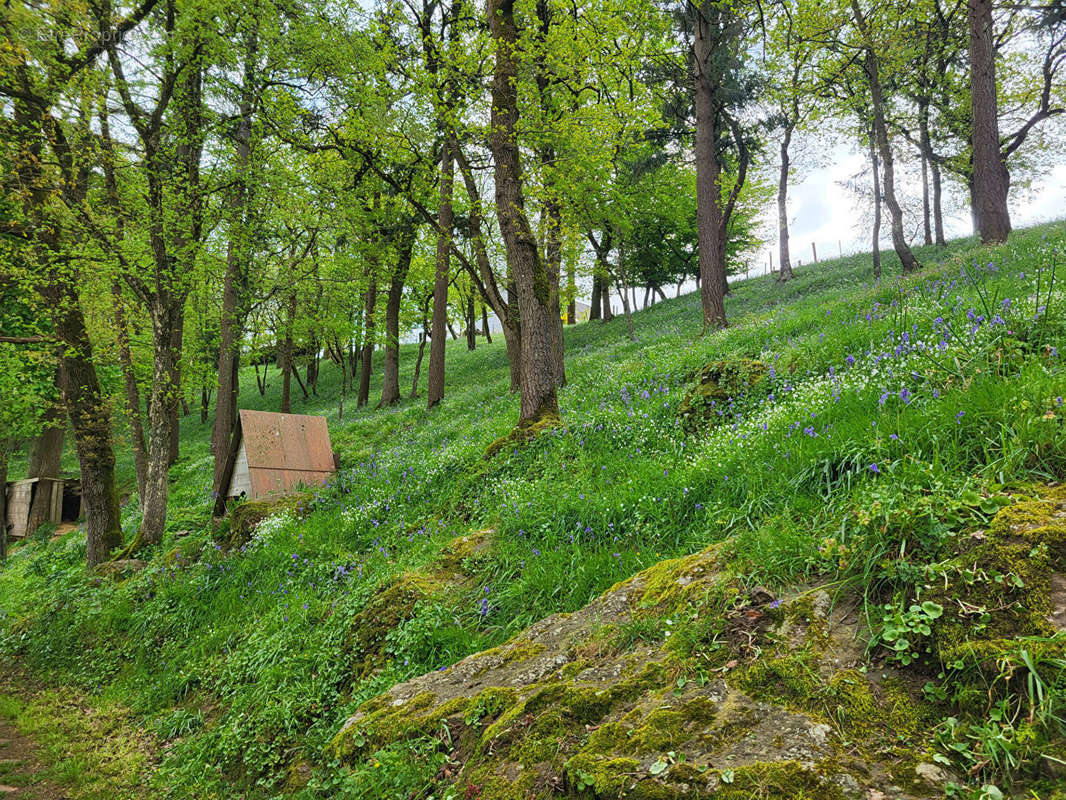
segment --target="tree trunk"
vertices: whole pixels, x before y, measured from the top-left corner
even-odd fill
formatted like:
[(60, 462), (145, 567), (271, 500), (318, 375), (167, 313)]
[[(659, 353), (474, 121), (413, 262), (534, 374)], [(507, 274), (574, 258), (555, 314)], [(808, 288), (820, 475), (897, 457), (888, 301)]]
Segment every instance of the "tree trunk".
[(476, 349), (476, 311), (474, 293), (472, 287), (468, 296), (466, 306), (466, 320), (467, 324), (466, 333), (468, 350), (472, 351)]
[(921, 158), (923, 214), (923, 242), (927, 247), (933, 243), (933, 239), (931, 219), (932, 213), (930, 191), (929, 171), (933, 162), (929, 128), (929, 98), (921, 97), (918, 102), (919, 144)]
[(988, 244), (1005, 242), (1011, 230), (1011, 224), (1008, 207), (1009, 175), (1001, 153), (998, 123), (998, 103), (996, 82), (994, 32), (992, 12), (992, 0), (968, 0), (969, 48), (971, 71), (971, 96), (974, 191), (974, 211), (982, 242)]
[[(49, 254), (56, 251), (61, 235), (55, 220), (45, 219), (45, 208), (52, 198), (51, 188), (42, 179), (39, 139), (16, 151), (13, 166), (23, 189), (23, 209), (33, 224), (37, 265), (42, 271), (42, 279), (36, 287), (51, 318), (56, 337), (63, 345), (60, 351), (63, 401), (70, 419), (81, 471), (82, 492), (86, 511), (86, 560), (90, 568), (104, 560), (122, 540), (117, 493), (115, 487), (110, 411), (101, 391), (93, 359), (93, 349), (86, 327), (75, 275), (56, 269)], [(15, 100), (13, 108), (16, 129), (43, 132), (42, 119), (48, 110), (34, 107), (22, 100)], [(63, 186), (72, 204), (84, 201), (86, 182), (67, 180)], [(60, 166), (65, 161), (64, 153), (60, 152)]]
[(577, 323), (576, 314), (576, 257), (570, 256), (567, 270), (567, 294), (568, 298), (567, 307), (567, 325), (573, 325)]
[(610, 321), (615, 317), (611, 306), (610, 296), (611, 280), (606, 274), (601, 277), (601, 321), (606, 323)]
[(338, 410), (338, 419), (343, 421), (344, 403), (346, 395), (348, 364), (343, 345), (335, 335), (334, 340), (336, 351), (336, 362), (340, 368), (341, 372), (340, 394)]
[[(147, 454), (138, 384), (133, 366), (128, 328), (120, 283), (117, 278), (112, 281), (113, 320), (125, 392), (127, 416), (138, 487), (138, 497), (143, 498), (147, 473)], [(114, 155), (106, 110), (102, 108), (100, 114), (101, 133), (105, 156), (103, 163), (108, 199), (116, 219), (119, 240), (124, 237), (124, 218), (120, 202), (114, 170)]]
[(403, 290), (412, 259), (416, 233), (416, 229), (412, 225), (409, 231), (400, 242), (397, 264), (391, 276), (387, 296), (385, 326), (385, 356), (381, 399), (378, 407), (390, 405), (400, 401), (399, 376), (399, 322)]
[(930, 191), (929, 169), (931, 161), (930, 152), (928, 117), (928, 101), (921, 101), (919, 106), (920, 146), (922, 185), (923, 245), (929, 246), (933, 243), (931, 217), (932, 213)]
[(229, 231), (220, 318), (220, 338), (215, 413), (212, 431), (211, 448), (214, 458), (213, 488), (216, 495), (227, 488), (220, 485), (237, 419), (237, 407), (239, 392), (239, 367), (241, 334), (247, 314), (246, 299), (251, 245), (250, 226), (247, 210), (253, 201), (256, 187), (250, 173), (252, 142), (252, 122), (258, 85), (257, 70), (259, 45), (258, 20), (254, 13), (244, 38), (243, 72), (238, 112), (239, 116), (234, 134), (236, 183), (229, 206)]
[(320, 343), (313, 332), (310, 338), (310, 358), (306, 367), (305, 379), (313, 395), (317, 396), (317, 386), (319, 371), (320, 349)]
[(875, 279), (879, 279), (881, 274), (880, 236), (881, 220), (881, 202), (880, 169), (874, 135), (871, 128), (869, 140), (869, 153), (872, 167), (873, 185), (873, 208), (872, 241), (873, 274)]
[(946, 243), (944, 231), (942, 208), (942, 184), (941, 171), (939, 166), (935, 160), (931, 160), (932, 188), (932, 204), (935, 242), (936, 246), (944, 246)]
[(429, 375), (427, 394), (427, 409), (439, 404), (444, 395), (447, 312), (451, 245), (453, 226), (453, 210), (452, 203), (454, 180), (454, 159), (453, 155), (454, 139), (451, 133), (447, 132), (442, 146), (441, 161), (440, 204), (438, 216), (439, 232), (437, 243)]
[(417, 397), (417, 393), (426, 342), (429, 334), (429, 304), (432, 296), (430, 295), (424, 300), (422, 310), (422, 330), (420, 338), (419, 349), (416, 360), (410, 398), (413, 399)]
[(884, 105), (879, 69), (879, 62), (873, 44), (870, 28), (856, 0), (851, 0), (853, 14), (864, 40), (864, 69), (870, 90), (875, 138), (882, 163), (884, 201), (889, 210), (892, 236), (894, 248), (902, 264), (903, 272), (907, 274), (918, 269), (919, 265), (906, 241), (903, 224), (903, 215), (895, 191), (894, 161), (885, 120)]
[(297, 367), (294, 365), (292, 370), (292, 374), (301, 390), (305, 402), (309, 399), (310, 395)]
[(697, 172), (697, 227), (699, 272), (701, 277), (701, 299), (704, 328), (721, 328), (727, 325), (724, 301), (725, 291), (725, 251), (722, 239), (723, 215), (719, 177), (721, 168), (716, 145), (716, 116), (714, 106), (714, 89), (705, 70), (712, 55), (712, 46), (705, 16), (697, 9), (694, 15), (693, 36), (695, 121), (694, 153)]
[[(554, 194), (550, 194), (544, 205), (544, 213), (546, 224), (545, 268), (549, 283), (550, 298), (549, 305), (552, 311), (552, 347), (555, 363), (554, 367), (556, 383), (560, 388), (566, 384), (564, 356), (563, 325), (560, 300), (560, 282), (562, 258), (561, 225), (561, 207)], [(548, 169), (554, 161), (555, 157), (553, 148), (544, 148), (541, 157), (542, 165)], [(555, 191), (550, 184), (548, 188), (549, 193)], [(544, 3), (538, 3), (538, 8), (544, 8)]]
[(75, 287), (63, 283), (53, 298), (55, 332), (64, 344), (62, 361), (64, 402), (69, 416), (77, 450), (81, 475), (81, 488), (86, 517), (86, 560), (90, 567), (103, 562), (122, 541), (118, 499), (114, 476), (115, 462), (111, 436), (110, 413), (101, 391), (93, 360), (91, 343), (86, 330)]
[(791, 120), (785, 124), (784, 133), (780, 149), (781, 159), (777, 203), (778, 217), (780, 270), (777, 282), (785, 282), (791, 279), (794, 275), (791, 264), (789, 245), (789, 230), (787, 208), (787, 197), (790, 167), (790, 156), (789, 151), (794, 125)]
[[(29, 455), (27, 469), (27, 478), (59, 478), (65, 432), (64, 411), (57, 396), (56, 402), (50, 405), (42, 420), (42, 431), (32, 443)], [(51, 482), (45, 481), (37, 484), (27, 518), (27, 532), (32, 533), (43, 524), (49, 521), (54, 491), (62, 491)], [(56, 375), (57, 391), (62, 381), (59, 369)], [(0, 493), (6, 490), (0, 483)]]
[[(543, 204), (543, 218), (546, 224), (545, 237), (545, 267), (549, 281), (550, 297), (549, 305), (553, 312), (552, 345), (555, 362), (555, 379), (559, 388), (566, 384), (564, 357), (563, 321), (561, 312), (560, 291), (562, 260), (562, 207), (555, 187), (556, 177), (554, 173), (555, 149), (549, 142), (540, 148), (540, 157), (544, 187), (546, 194)], [(549, 122), (549, 131), (559, 119), (559, 114), (552, 102), (552, 87), (554, 78), (541, 49), (536, 65), (535, 74), (542, 113)], [(548, 0), (537, 0), (536, 9), (539, 26), (538, 42), (542, 45), (547, 42), (550, 34), (552, 17)]]
[(173, 410), (176, 405), (176, 388), (172, 382), (175, 371), (171, 332), (179, 316), (178, 311), (172, 303), (161, 302), (152, 309), (153, 343), (153, 356), (154, 360), (151, 399), (149, 408), (148, 463), (145, 494), (142, 500), (142, 518), (139, 539), (149, 544), (157, 544), (162, 541), (167, 511), (168, 483), (173, 425)]
[(286, 414), (291, 413), (291, 381), (293, 369), (293, 328), (296, 310), (296, 293), (294, 289), (289, 294), (286, 312), (285, 334), (282, 343), (281, 352), (282, 390), (280, 404), (280, 412)]
[(377, 294), (376, 278), (371, 274), (366, 296), (366, 307), (360, 381), (356, 407), (362, 407), (368, 403), (374, 346), (375, 318), (375, 310)]
[(182, 303), (174, 328), (171, 332), (170, 345), (172, 355), (169, 381), (172, 388), (170, 402), (168, 408), (170, 431), (170, 438), (168, 454), (168, 464), (173, 465), (179, 457), (180, 441), (179, 405), (182, 401), (181, 367), (183, 354), (184, 304)]
[(519, 427), (527, 427), (558, 417), (556, 360), (553, 344), (553, 326), (550, 278), (543, 264), (524, 207), (520, 154), (516, 134), (518, 115), (517, 81), (518, 69), (515, 57), (518, 35), (514, 17), (514, 0), (488, 0), (489, 29), (496, 45), (489, 142), (494, 161), (496, 205), (500, 228), (518, 295), (519, 314), (521, 321), (521, 397)]
[(631, 306), (627, 296), (626, 283), (624, 277), (626, 268), (625, 259), (624, 243), (625, 243), (624, 237), (619, 237), (618, 248), (618, 275), (619, 293), (621, 296), (628, 334), (630, 341), (636, 341), (632, 317)]
[[(348, 374), (348, 385), (349, 391), (355, 389), (356, 379), (359, 374), (359, 363), (361, 356), (361, 351), (357, 350), (355, 346), (355, 340), (353, 337), (347, 344), (347, 349), (349, 365)], [(365, 295), (364, 297), (364, 306), (365, 304)]]
[(205, 385), (201, 385), (201, 399), (200, 418), (201, 424), (206, 424), (209, 417), (211, 394), (211, 389)]
[(457, 148), (456, 153), (470, 201), (469, 225), (471, 242), (474, 248), (483, 300), (491, 305), (501, 323), (510, 370), (510, 388), (513, 393), (520, 389), (521, 349), (521, 325), (517, 306), (513, 299), (518, 292), (513, 291), (509, 276), (505, 299), (500, 290), (490, 262), (482, 233), (482, 205), (479, 192), (471, 170), (461, 150)]
[(482, 304), (482, 330), (488, 344), (492, 343), (489, 320), (488, 317), (488, 308), (487, 304)]
[(613, 318), (610, 301), (610, 279), (609, 256), (613, 246), (613, 231), (610, 225), (605, 225), (602, 239), (597, 240), (593, 232), (589, 230), (587, 237), (595, 252), (596, 258), (593, 270), (594, 277), (593, 292), (593, 306), (595, 317), (590, 310), (590, 319), (596, 318), (606, 323)]
[(642, 309), (647, 310), (649, 303), (649, 298), (651, 295), (651, 289), (650, 285), (645, 287), (644, 286), (645, 290), (642, 302)]
[[(240, 341), (245, 315), (242, 299), (242, 288), (247, 281), (246, 258), (247, 241), (244, 226), (244, 210), (249, 189), (245, 189), (243, 179), (239, 184), (232, 214), (237, 231), (231, 233), (227, 248), (226, 267), (223, 284), (220, 319), (220, 342), (218, 355), (215, 415), (212, 430), (211, 448), (214, 458), (213, 490), (216, 494), (226, 489), (220, 485), (236, 423), (239, 392)], [(241, 119), (238, 136), (238, 173), (246, 172), (250, 149), (245, 135), (239, 132), (251, 123)], [(258, 364), (256, 364), (256, 374), (259, 391), (262, 396), (266, 387), (259, 381)]]
[(7, 537), (8, 531), (6, 486), (8, 470), (8, 462), (11, 446), (9, 438), (1, 438), (0, 443), (0, 562), (6, 560), (7, 552)]

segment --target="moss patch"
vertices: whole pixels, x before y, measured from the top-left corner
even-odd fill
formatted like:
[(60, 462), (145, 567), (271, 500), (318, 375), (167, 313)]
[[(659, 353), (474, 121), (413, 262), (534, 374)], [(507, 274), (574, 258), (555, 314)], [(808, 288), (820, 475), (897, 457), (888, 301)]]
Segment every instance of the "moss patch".
[(767, 379), (769, 368), (765, 363), (749, 358), (709, 362), (692, 376), (695, 384), (682, 401), (677, 412), (683, 427), (689, 434), (714, 428), (720, 417), (726, 413), (730, 404), (747, 395)]
[(493, 441), (486, 449), (484, 456), (486, 460), (490, 459), (498, 453), (509, 448), (523, 446), (531, 440), (543, 433), (562, 427), (562, 421), (557, 408), (553, 410), (548, 410), (538, 415), (532, 420), (522, 421), (509, 433)]
[(215, 527), (214, 537), (219, 543), (232, 548), (241, 546), (249, 541), (257, 525), (271, 515), (290, 512), (299, 517), (309, 513), (313, 495), (307, 492), (302, 492), (289, 495), (247, 501), (233, 506), (226, 518)]

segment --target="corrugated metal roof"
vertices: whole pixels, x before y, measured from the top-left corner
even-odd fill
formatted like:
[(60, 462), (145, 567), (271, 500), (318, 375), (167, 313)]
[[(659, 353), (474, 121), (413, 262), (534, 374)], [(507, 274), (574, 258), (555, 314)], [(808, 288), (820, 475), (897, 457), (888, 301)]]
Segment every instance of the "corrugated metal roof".
[(241, 436), (247, 459), (253, 497), (260, 497), (270, 493), (287, 491), (301, 484), (312, 485), (324, 483), (335, 470), (334, 459), (325, 417), (245, 410), (240, 410)]

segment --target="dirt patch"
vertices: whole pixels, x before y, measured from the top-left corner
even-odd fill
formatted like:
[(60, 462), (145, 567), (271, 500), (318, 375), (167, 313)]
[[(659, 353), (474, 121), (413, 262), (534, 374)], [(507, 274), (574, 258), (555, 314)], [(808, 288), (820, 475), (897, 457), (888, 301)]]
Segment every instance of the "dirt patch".
[(38, 748), (33, 740), (21, 734), (7, 717), (0, 717), (0, 800), (11, 798), (18, 800), (65, 800), (69, 795), (42, 777), (45, 771), (37, 755)]
[(1066, 630), (1066, 573), (1054, 573), (1050, 579), (1050, 587), (1049, 596), (1052, 612), (1048, 620), (1059, 630)]

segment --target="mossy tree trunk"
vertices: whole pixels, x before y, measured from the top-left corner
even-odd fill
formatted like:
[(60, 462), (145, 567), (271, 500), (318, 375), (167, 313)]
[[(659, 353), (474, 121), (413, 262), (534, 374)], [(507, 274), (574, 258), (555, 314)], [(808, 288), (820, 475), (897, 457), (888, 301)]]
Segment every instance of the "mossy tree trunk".
[(92, 357), (92, 347), (78, 300), (77, 288), (71, 283), (53, 281), (54, 290), (46, 297), (54, 301), (53, 308), (62, 310), (55, 313), (56, 332), (63, 344), (62, 378), (63, 398), (70, 419), (80, 466), (82, 495), (86, 517), (86, 560), (90, 567), (105, 561), (122, 542), (118, 499), (114, 475), (115, 461), (111, 438), (110, 411), (102, 394)]
[[(60, 400), (59, 384), (61, 383), (61, 374), (58, 369), (55, 377), (57, 393), (56, 402), (49, 407), (42, 420), (43, 426), (41, 432), (31, 445), (28, 462), (27, 478), (55, 478), (59, 476), (66, 428), (63, 409)], [(49, 481), (38, 482), (29, 511), (26, 530), (31, 533), (48, 520), (53, 500), (53, 492), (63, 490)], [(4, 491), (2, 482), (0, 484), (0, 492)]]

